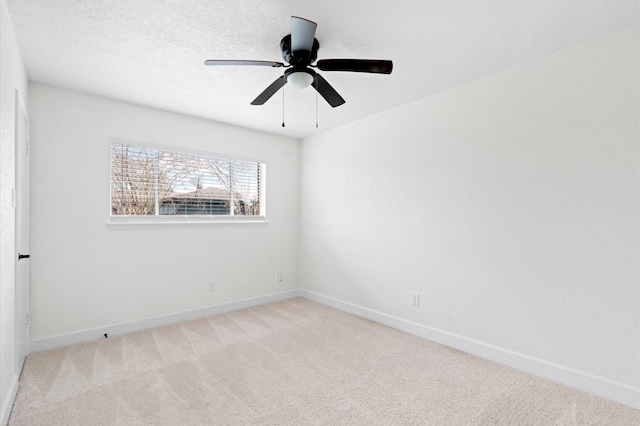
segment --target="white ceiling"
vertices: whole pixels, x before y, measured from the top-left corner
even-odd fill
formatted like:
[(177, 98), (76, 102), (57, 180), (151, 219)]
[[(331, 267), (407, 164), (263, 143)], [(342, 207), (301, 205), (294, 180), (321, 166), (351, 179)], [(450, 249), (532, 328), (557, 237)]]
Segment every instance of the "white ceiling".
[[(446, 0), (380, 1), (315, 0), (5, 0), (30, 80), (268, 132), (303, 138), (421, 98), (639, 23), (639, 0)], [(392, 75), (333, 72), (321, 73), (346, 100), (344, 105), (333, 109), (319, 96), (318, 101), (319, 126), (316, 130), (316, 96), (312, 88), (299, 91), (285, 86), (285, 128), (281, 128), (283, 101), (280, 91), (263, 106), (253, 106), (249, 103), (283, 72), (283, 68), (255, 67), (207, 67), (202, 64), (207, 59), (244, 59), (282, 61), (279, 41), (290, 32), (290, 15), (300, 16), (317, 22), (318, 59), (341, 58), (390, 59), (395, 63)]]

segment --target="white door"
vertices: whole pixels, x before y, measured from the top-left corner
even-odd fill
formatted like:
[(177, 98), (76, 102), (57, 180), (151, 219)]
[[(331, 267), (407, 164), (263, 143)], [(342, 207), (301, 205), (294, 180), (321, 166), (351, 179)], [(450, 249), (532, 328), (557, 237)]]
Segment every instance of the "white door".
[(25, 359), (29, 352), (29, 253), (29, 174), (30, 154), (29, 131), (29, 119), (26, 109), (18, 91), (16, 91), (16, 216), (16, 247), (17, 251), (16, 284), (15, 292), (16, 300), (16, 356), (18, 372), (21, 371)]

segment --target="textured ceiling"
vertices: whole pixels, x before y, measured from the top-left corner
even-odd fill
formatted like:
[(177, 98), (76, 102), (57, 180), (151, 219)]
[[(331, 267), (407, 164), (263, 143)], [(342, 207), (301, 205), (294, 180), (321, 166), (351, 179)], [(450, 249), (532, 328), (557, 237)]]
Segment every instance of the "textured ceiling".
[[(268, 132), (303, 138), (468, 82), (496, 72), (637, 24), (640, 14), (638, 0), (479, 0), (369, 1), (323, 0), (319, 1), (284, 0), (5, 0), (30, 80), (82, 92), (99, 95)], [(279, 45), (280, 39), (290, 32), (290, 15), (300, 16), (318, 22), (316, 37), (320, 43), (318, 59), (341, 58), (392, 59), (395, 64), (391, 75), (333, 72), (321, 73), (346, 100), (344, 105), (333, 109), (318, 97), (319, 128), (316, 129), (316, 98), (314, 89), (296, 90), (285, 86), (285, 114), (286, 128), (282, 128), (283, 99), (280, 91), (263, 106), (253, 106), (249, 103), (283, 72), (282, 68), (254, 67), (207, 67), (202, 64), (207, 59), (244, 59), (282, 61)]]

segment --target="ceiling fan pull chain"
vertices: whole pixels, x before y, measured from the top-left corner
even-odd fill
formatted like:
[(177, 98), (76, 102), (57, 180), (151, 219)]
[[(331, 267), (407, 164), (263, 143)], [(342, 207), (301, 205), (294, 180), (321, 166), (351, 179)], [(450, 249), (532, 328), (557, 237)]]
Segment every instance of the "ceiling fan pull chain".
[(317, 87), (318, 89), (317, 79), (316, 81), (316, 91), (315, 95), (316, 105), (316, 128), (318, 128), (318, 92)]
[(285, 91), (284, 86), (282, 90), (283, 95), (282, 106), (282, 126), (284, 129), (285, 125), (284, 119), (285, 99)]

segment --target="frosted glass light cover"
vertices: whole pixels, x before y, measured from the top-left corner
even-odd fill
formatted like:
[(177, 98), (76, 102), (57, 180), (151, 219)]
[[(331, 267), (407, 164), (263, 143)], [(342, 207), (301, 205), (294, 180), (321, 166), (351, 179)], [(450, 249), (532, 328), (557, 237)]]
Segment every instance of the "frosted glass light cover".
[(311, 85), (313, 81), (313, 76), (308, 73), (304, 72), (296, 72), (291, 74), (287, 78), (287, 82), (296, 88), (301, 89), (305, 88)]

